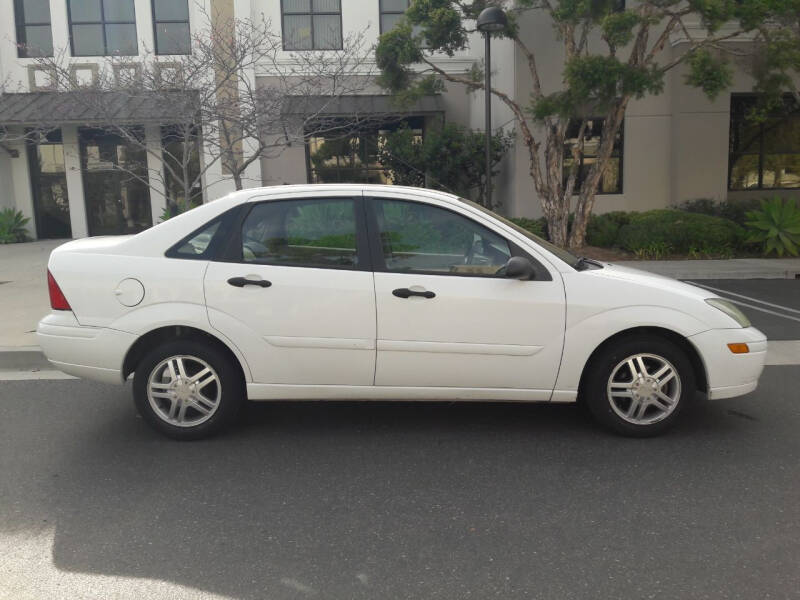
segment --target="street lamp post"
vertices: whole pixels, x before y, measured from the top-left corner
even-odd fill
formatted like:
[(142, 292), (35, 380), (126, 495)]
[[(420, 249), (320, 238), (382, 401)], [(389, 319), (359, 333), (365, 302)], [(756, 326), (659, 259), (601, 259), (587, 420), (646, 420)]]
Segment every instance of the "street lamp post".
[(507, 24), (507, 18), (503, 10), (495, 6), (489, 6), (480, 13), (477, 19), (477, 29), (485, 35), (485, 139), (486, 183), (485, 204), (487, 208), (491, 208), (492, 198), (491, 153), (491, 65), (490, 34), (504, 29)]

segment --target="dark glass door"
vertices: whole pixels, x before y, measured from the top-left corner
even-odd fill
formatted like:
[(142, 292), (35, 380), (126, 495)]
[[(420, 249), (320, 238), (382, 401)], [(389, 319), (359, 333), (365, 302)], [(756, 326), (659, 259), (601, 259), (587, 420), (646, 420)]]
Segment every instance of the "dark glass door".
[(34, 202), (35, 221), (38, 238), (72, 238), (63, 147), (60, 130), (40, 135), (36, 141), (28, 145), (29, 168)]
[(110, 132), (94, 129), (79, 129), (81, 159), (89, 236), (137, 233), (153, 225), (151, 210), (146, 154), (141, 130), (131, 132), (141, 143), (129, 140)]

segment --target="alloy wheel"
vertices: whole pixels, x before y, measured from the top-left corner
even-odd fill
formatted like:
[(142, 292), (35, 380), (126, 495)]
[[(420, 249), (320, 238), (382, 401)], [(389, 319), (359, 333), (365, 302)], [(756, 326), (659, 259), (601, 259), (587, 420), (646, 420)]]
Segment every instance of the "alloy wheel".
[(219, 407), (222, 394), (222, 388), (219, 376), (209, 363), (197, 357), (186, 355), (179, 355), (167, 358), (158, 363), (149, 375), (147, 386), (147, 395), (150, 406), (158, 417), (169, 424), (180, 427), (193, 427), (205, 422), (212, 417)]
[(650, 425), (663, 420), (675, 410), (681, 397), (681, 380), (677, 370), (667, 359), (654, 354), (640, 353), (628, 357), (618, 363), (612, 371), (607, 384), (607, 397), (613, 411), (623, 420), (636, 425)]

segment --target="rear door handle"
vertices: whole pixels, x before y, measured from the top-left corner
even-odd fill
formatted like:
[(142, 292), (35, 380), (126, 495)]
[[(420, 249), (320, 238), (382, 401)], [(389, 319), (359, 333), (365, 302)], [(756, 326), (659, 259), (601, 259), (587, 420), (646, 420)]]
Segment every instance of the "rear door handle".
[(252, 285), (259, 286), (263, 288), (269, 287), (272, 285), (270, 281), (261, 279), (250, 279), (243, 277), (233, 277), (229, 279), (228, 278), (227, 283), (234, 287), (238, 287), (242, 288), (246, 285)]
[(416, 291), (406, 288), (399, 288), (392, 291), (393, 295), (400, 298), (408, 298), (412, 296), (417, 296), (429, 299), (433, 298), (437, 295), (431, 291)]

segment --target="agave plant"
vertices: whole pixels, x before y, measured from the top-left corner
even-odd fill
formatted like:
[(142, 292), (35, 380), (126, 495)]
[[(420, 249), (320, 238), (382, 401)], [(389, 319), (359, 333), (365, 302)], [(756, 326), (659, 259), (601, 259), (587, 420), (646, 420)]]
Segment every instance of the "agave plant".
[(783, 199), (776, 197), (762, 202), (760, 210), (751, 211), (747, 213), (748, 220), (745, 224), (750, 234), (746, 241), (763, 244), (764, 253), (769, 254), (774, 251), (781, 257), (785, 252), (797, 257), (800, 244), (800, 210), (794, 200)]
[(30, 219), (26, 217), (20, 212), (10, 208), (0, 210), (0, 244), (23, 242), (28, 239), (26, 226)]

